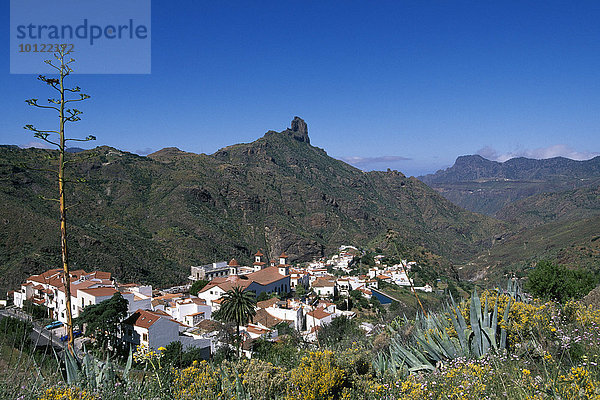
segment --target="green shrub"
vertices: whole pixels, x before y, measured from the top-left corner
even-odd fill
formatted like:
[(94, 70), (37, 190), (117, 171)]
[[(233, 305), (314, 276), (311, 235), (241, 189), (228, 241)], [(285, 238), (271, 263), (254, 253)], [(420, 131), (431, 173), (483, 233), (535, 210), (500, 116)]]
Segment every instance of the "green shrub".
[(595, 286), (595, 279), (593, 274), (585, 270), (572, 270), (560, 265), (555, 264), (548, 261), (540, 261), (535, 268), (529, 274), (525, 287), (528, 292), (537, 297), (547, 300), (555, 300), (562, 303), (570, 299), (578, 299), (589, 293)]
[(193, 283), (190, 289), (190, 294), (194, 296), (197, 296), (198, 292), (204, 288), (209, 282), (210, 281), (204, 280), (198, 280)]

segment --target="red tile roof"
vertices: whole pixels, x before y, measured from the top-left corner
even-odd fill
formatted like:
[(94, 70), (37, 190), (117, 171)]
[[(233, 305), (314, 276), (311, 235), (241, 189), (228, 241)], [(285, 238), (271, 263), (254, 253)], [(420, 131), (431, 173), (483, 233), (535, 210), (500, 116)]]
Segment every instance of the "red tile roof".
[(110, 272), (100, 271), (95, 271), (90, 274), (93, 274), (96, 279), (106, 279), (110, 280), (111, 278), (111, 274)]
[(202, 289), (201, 293), (205, 292), (215, 287), (218, 287), (225, 291), (231, 290), (235, 287), (240, 287), (245, 289), (254, 282), (260, 285), (265, 286), (283, 279), (286, 277), (280, 274), (278, 268), (272, 266), (270, 267), (264, 268), (258, 271), (243, 275), (231, 275), (227, 277), (218, 277), (214, 279)]
[(234, 258), (229, 262), (228, 266), (239, 266), (239, 264), (235, 258)]
[(277, 297), (273, 297), (273, 298), (258, 302), (257, 302), (256, 306), (259, 308), (267, 308), (272, 306), (276, 304), (279, 300)]
[(323, 277), (319, 277), (310, 285), (313, 287), (335, 287), (335, 281), (333, 281)]
[(236, 287), (239, 287), (243, 289), (247, 288), (252, 282), (252, 281), (248, 279), (248, 275), (231, 275), (227, 277), (219, 277), (215, 278), (200, 291), (201, 294), (215, 287), (218, 287), (225, 291), (229, 291)]
[[(93, 286), (98, 285), (98, 282), (91, 281), (89, 280), (85, 280), (87, 281), (83, 281), (76, 283), (71, 282), (70, 285), (70, 289), (72, 297), (73, 296), (77, 296), (77, 291), (89, 288)], [(64, 285), (61, 285), (58, 289), (64, 292)]]
[(327, 312), (323, 309), (322, 308), (318, 308), (313, 311), (306, 314), (309, 315), (316, 319), (318, 319), (320, 320), (332, 315), (332, 314)]
[(264, 286), (282, 279), (286, 277), (280, 274), (278, 268), (272, 266), (263, 269), (259, 271), (246, 275), (248, 279), (256, 282)]
[(125, 324), (136, 326), (148, 329), (152, 325), (161, 318), (169, 318), (168, 314), (163, 313), (155, 311), (151, 311), (139, 309), (126, 319), (122, 322)]
[(96, 297), (100, 297), (111, 296), (118, 292), (115, 288), (111, 287), (99, 287), (97, 288), (92, 288), (78, 289), (85, 293), (89, 294)]
[(270, 332), (270, 330), (259, 327), (258, 326), (248, 325), (247, 327), (247, 331), (250, 333), (252, 333), (261, 335)]
[(274, 327), (278, 324), (285, 321), (280, 319), (273, 316), (263, 309), (262, 308), (257, 310), (256, 315), (252, 318), (252, 322), (260, 324), (270, 329)]

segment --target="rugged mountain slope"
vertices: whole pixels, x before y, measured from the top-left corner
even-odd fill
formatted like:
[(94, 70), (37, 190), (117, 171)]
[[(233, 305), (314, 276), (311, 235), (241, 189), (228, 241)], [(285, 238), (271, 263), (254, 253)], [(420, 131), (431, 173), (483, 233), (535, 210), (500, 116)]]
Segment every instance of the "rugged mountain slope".
[(452, 202), (472, 211), (494, 215), (503, 207), (515, 201), (540, 193), (570, 190), (593, 185), (600, 182), (600, 156), (586, 161), (576, 161), (560, 157), (543, 160), (538, 160), (523, 158), (515, 158), (502, 163), (491, 161), (477, 155), (458, 157), (453, 167), (419, 178)]
[(489, 282), (496, 284), (504, 284), (508, 276), (524, 276), (529, 268), (538, 260), (547, 259), (574, 269), (579, 268), (590, 270), (600, 274), (600, 215), (580, 219), (562, 219), (545, 224), (522, 230), (497, 242), (491, 249), (484, 251), (467, 263), (459, 267), (460, 276), (464, 279), (476, 280), (482, 283)]
[[(83, 160), (75, 166), (74, 176), (84, 176), (89, 182), (71, 185), (69, 201), (80, 204), (70, 210), (71, 234), (71, 258), (75, 266), (89, 269), (98, 268), (114, 272), (119, 278), (145, 281), (155, 284), (175, 283), (185, 278), (191, 265), (235, 256), (246, 262), (257, 248), (264, 248), (272, 258), (284, 250), (295, 260), (307, 260), (345, 243), (365, 243), (388, 229), (394, 229), (407, 244), (424, 247), (453, 261), (463, 261), (491, 243), (491, 238), (504, 232), (504, 226), (495, 220), (465, 211), (449, 202), (418, 180), (395, 172), (363, 172), (329, 156), (322, 150), (310, 145), (307, 128), (302, 120), (294, 119), (292, 128), (279, 132), (270, 131), (253, 143), (230, 146), (210, 155), (186, 153), (172, 148), (162, 150), (147, 157), (141, 157), (107, 147), (98, 147), (93, 155), (89, 151), (74, 153), (70, 157)], [(33, 166), (42, 166), (51, 150), (0, 148), (0, 201), (6, 205), (0, 212), (0, 270), (2, 287), (13, 286), (25, 276), (57, 265), (59, 255), (55, 204), (39, 199), (40, 195), (51, 197), (56, 189), (50, 174), (14, 166), (24, 161)]]
[(592, 186), (568, 191), (537, 194), (507, 205), (497, 212), (497, 217), (501, 219), (522, 227), (531, 227), (559, 220), (564, 221), (572, 221), (592, 217), (600, 214), (600, 182)]
[(584, 268), (600, 273), (600, 185), (595, 186), (560, 192), (534, 195), (510, 204), (499, 211), (497, 215), (511, 224), (516, 232), (499, 241), (489, 250), (483, 252), (462, 268), (462, 276), (468, 279), (478, 279), (500, 281), (508, 274), (522, 274), (537, 260), (548, 259), (573, 268)]

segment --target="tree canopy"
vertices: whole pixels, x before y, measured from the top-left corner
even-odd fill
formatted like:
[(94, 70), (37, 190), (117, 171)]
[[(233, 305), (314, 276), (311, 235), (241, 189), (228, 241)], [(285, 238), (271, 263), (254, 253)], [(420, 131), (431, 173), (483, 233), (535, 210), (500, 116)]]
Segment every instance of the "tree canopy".
[(589, 293), (595, 286), (596, 282), (594, 276), (591, 272), (584, 270), (572, 270), (560, 265), (547, 261), (540, 261), (532, 271), (528, 275), (528, 279), (525, 285), (526, 290), (533, 295), (548, 300), (555, 300), (559, 302), (563, 302), (569, 299), (582, 297)]
[(215, 314), (215, 318), (224, 322), (236, 323), (236, 333), (238, 345), (238, 357), (240, 352), (241, 342), (239, 328), (251, 321), (256, 314), (255, 306), (256, 302), (254, 292), (245, 292), (243, 288), (239, 287), (235, 287), (223, 294), (223, 300), (220, 308)]
[(323, 325), (317, 332), (317, 339), (320, 346), (334, 350), (352, 347), (353, 342), (359, 343), (364, 341), (366, 337), (364, 332), (358, 326), (355, 320), (350, 319), (345, 316), (340, 316), (333, 319), (331, 323)]
[(95, 305), (90, 305), (84, 308), (80, 315), (75, 319), (74, 324), (85, 328), (85, 334), (94, 338), (102, 349), (106, 349), (108, 345), (116, 346), (118, 342), (117, 337), (121, 321), (127, 316), (128, 306), (127, 300), (123, 298), (120, 293), (115, 293), (111, 298)]
[(191, 286), (190, 290), (190, 294), (197, 296), (198, 292), (204, 288), (209, 282), (210, 281), (204, 280), (196, 280)]

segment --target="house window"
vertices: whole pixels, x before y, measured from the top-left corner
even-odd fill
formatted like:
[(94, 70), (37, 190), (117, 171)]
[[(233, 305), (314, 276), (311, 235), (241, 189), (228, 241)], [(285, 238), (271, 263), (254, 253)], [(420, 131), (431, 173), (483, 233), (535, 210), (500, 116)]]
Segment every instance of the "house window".
[(148, 335), (147, 333), (143, 333), (142, 338), (143, 341), (147, 342), (148, 340)]
[(84, 300), (82, 297), (81, 302), (81, 306), (84, 307)]

